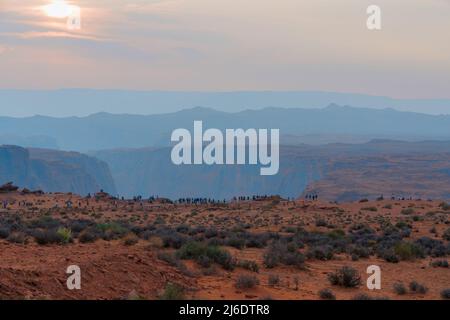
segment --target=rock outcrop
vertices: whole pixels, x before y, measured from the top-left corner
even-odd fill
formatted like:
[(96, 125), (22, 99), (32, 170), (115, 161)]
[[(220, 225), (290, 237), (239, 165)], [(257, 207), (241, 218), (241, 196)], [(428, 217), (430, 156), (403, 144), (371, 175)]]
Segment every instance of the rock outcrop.
[(47, 192), (71, 192), (83, 195), (97, 192), (102, 189), (112, 194), (116, 194), (116, 189), (107, 164), (102, 161), (96, 159), (76, 152), (66, 152), (42, 149), (26, 149), (19, 146), (0, 146), (0, 184), (13, 181), (16, 186), (30, 190), (41, 190)]

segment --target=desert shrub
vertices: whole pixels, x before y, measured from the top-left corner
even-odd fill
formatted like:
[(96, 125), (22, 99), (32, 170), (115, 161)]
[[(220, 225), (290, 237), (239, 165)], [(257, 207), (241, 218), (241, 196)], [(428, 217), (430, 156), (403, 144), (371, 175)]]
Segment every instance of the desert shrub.
[(206, 229), (204, 233), (205, 237), (209, 239), (209, 238), (213, 238), (218, 236), (218, 232), (217, 229), (213, 228), (209, 228), (207, 229)]
[(411, 281), (409, 285), (409, 288), (412, 293), (416, 293), (423, 294), (427, 293), (428, 289), (428, 288), (421, 284), (416, 281)]
[(385, 249), (383, 250), (379, 250), (378, 252), (378, 256), (388, 262), (392, 263), (396, 263), (400, 262), (400, 258), (396, 255), (393, 249)]
[(429, 255), (435, 257), (441, 257), (446, 255), (449, 253), (443, 242), (438, 240), (427, 237), (422, 237), (413, 242), (417, 245), (421, 247), (425, 255)]
[(334, 240), (341, 239), (345, 238), (346, 235), (344, 230), (340, 229), (336, 229), (331, 231), (326, 235), (331, 239)]
[(448, 228), (443, 234), (442, 238), (445, 240), (450, 241), (450, 228)]
[(399, 295), (403, 295), (407, 293), (407, 289), (403, 283), (395, 283), (393, 286), (394, 292)]
[(316, 227), (326, 227), (328, 224), (326, 220), (322, 219), (317, 219), (315, 222)]
[(450, 204), (446, 202), (442, 202), (439, 206), (441, 208), (443, 209), (441, 210), (448, 211), (450, 210)]
[(177, 249), (181, 248), (184, 244), (188, 242), (188, 238), (179, 234), (175, 232), (168, 231), (167, 233), (165, 232), (162, 234), (160, 236), (163, 242), (164, 247)]
[(125, 236), (129, 231), (129, 229), (123, 225), (117, 222), (110, 222), (108, 223), (100, 223), (96, 225), (96, 228), (101, 232), (101, 236), (103, 239), (108, 241), (111, 240), (119, 239)]
[(297, 228), (292, 226), (283, 226), (281, 231), (287, 233), (295, 233), (297, 232)]
[(347, 251), (352, 257), (352, 260), (357, 260), (361, 258), (367, 258), (370, 256), (371, 252), (372, 251), (368, 248), (363, 246), (357, 245), (350, 245)]
[(333, 248), (328, 245), (324, 245), (322, 246), (314, 246), (309, 248), (306, 254), (309, 260), (310, 259), (315, 259), (324, 261), (333, 259)]
[(6, 240), (12, 243), (22, 244), (26, 244), (27, 242), (27, 237), (25, 233), (19, 231), (15, 231), (11, 233), (10, 234)]
[(319, 291), (319, 297), (324, 300), (336, 300), (336, 297), (332, 291), (333, 290), (326, 288), (328, 289), (323, 289)]
[(402, 241), (402, 242), (397, 243), (394, 248), (394, 252), (396, 256), (397, 256), (402, 260), (413, 260), (417, 258), (422, 258), (424, 257), (424, 253), (421, 247), (413, 243), (407, 242)]
[(189, 242), (182, 246), (177, 252), (177, 256), (182, 259), (195, 259), (200, 256), (204, 254), (206, 250), (206, 245), (202, 243), (198, 242)]
[(333, 272), (328, 274), (328, 278), (329, 282), (333, 285), (341, 286), (349, 288), (351, 288), (359, 286), (361, 282), (361, 278), (357, 270), (353, 269), (354, 268), (347, 266), (345, 266)]
[(213, 262), (209, 257), (205, 255), (202, 255), (196, 258), (196, 260), (197, 264), (202, 267), (205, 268), (210, 268)]
[(168, 283), (165, 288), (163, 293), (160, 297), (161, 300), (183, 300), (185, 299), (184, 290), (181, 286), (172, 283)]
[(382, 208), (388, 209), (392, 209), (392, 205), (391, 204), (387, 204)]
[(211, 261), (220, 265), (226, 270), (233, 270), (235, 265), (234, 260), (229, 252), (217, 246), (209, 245), (204, 243), (196, 242), (188, 242), (180, 248), (177, 252), (177, 256), (181, 259), (192, 259), (197, 261), (197, 262), (205, 257), (209, 258)]
[(450, 299), (450, 289), (445, 289), (443, 290), (442, 290), (440, 294), (443, 300), (444, 299)]
[(364, 203), (370, 201), (366, 198), (364, 198), (358, 201), (361, 203)]
[(276, 267), (280, 263), (280, 259), (278, 255), (274, 255), (270, 253), (266, 253), (263, 258), (263, 262), (266, 267), (271, 269), (272, 268)]
[(396, 228), (401, 229), (411, 229), (412, 227), (411, 225), (404, 221), (400, 221), (395, 224), (395, 225)]
[(56, 231), (57, 235), (61, 238), (61, 243), (63, 244), (67, 244), (71, 242), (72, 240), (72, 233), (71, 229), (67, 228), (61, 227)]
[(91, 228), (90, 228), (83, 230), (78, 236), (78, 240), (82, 243), (90, 243), (94, 242), (100, 238), (99, 234), (98, 233), (95, 229)]
[(413, 208), (406, 208), (401, 210), (401, 214), (406, 215), (410, 215), (414, 213), (415, 212)]
[(279, 284), (280, 283), (280, 279), (279, 275), (275, 274), (270, 274), (268, 278), (268, 284), (271, 286), (275, 286)]
[(238, 262), (238, 266), (247, 270), (257, 273), (259, 272), (259, 266), (255, 261), (247, 260), (241, 260)]
[(273, 268), (280, 264), (295, 266), (301, 269), (304, 265), (305, 259), (304, 255), (299, 252), (298, 251), (297, 247), (293, 244), (290, 246), (286, 243), (278, 241), (271, 244), (264, 254), (264, 265), (268, 268)]
[(255, 287), (260, 284), (258, 278), (252, 275), (239, 275), (237, 279), (235, 284), (236, 288), (241, 289), (250, 289)]
[(56, 230), (43, 230), (41, 229), (34, 232), (33, 233), (35, 240), (39, 245), (56, 244), (62, 243), (62, 235), (58, 234)]
[(161, 260), (176, 268), (183, 274), (187, 276), (192, 276), (192, 273), (190, 272), (185, 264), (173, 254), (164, 252), (158, 252), (157, 256), (159, 260)]
[(139, 240), (139, 238), (134, 233), (130, 233), (124, 237), (123, 240), (123, 244), (127, 246), (131, 246), (137, 244)]
[(366, 211), (377, 212), (378, 210), (377, 208), (372, 206), (373, 207), (364, 207), (360, 210)]
[(372, 229), (369, 225), (361, 223), (356, 223), (358, 224), (353, 224), (349, 229), (350, 234), (354, 236), (373, 235), (375, 234), (375, 230)]
[(435, 267), (448, 268), (449, 268), (449, 264), (447, 260), (436, 260), (431, 263), (431, 266)]
[(9, 228), (1, 227), (0, 228), (0, 239), (7, 239), (10, 233), (10, 232)]
[(184, 225), (180, 225), (176, 227), (176, 232), (186, 234), (188, 234), (190, 230), (189, 226), (182, 224)]
[(305, 259), (304, 255), (299, 252), (288, 252), (281, 258), (281, 262), (286, 265), (291, 266), (295, 266), (299, 268), (302, 268), (304, 265)]
[(255, 234), (248, 233), (246, 237), (246, 241), (245, 246), (248, 248), (262, 248), (267, 246), (267, 243), (271, 236), (269, 233), (265, 233)]
[(225, 244), (228, 246), (233, 247), (237, 249), (242, 250), (245, 246), (245, 240), (236, 236), (232, 236), (232, 237), (226, 240)]
[(50, 216), (46, 215), (37, 219), (30, 221), (29, 226), (30, 224), (30, 228), (35, 229), (48, 229), (46, 230), (53, 229), (57, 229), (61, 225), (60, 221), (53, 218)]
[(72, 231), (72, 232), (77, 234), (93, 224), (92, 221), (79, 219), (80, 220), (76, 220), (68, 222), (68, 226)]

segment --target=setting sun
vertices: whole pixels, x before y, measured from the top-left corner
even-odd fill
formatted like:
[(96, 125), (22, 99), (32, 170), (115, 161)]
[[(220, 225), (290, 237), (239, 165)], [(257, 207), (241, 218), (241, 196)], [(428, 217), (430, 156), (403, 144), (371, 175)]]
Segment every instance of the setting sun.
[(66, 18), (70, 16), (73, 12), (74, 11), (74, 7), (63, 0), (54, 0), (53, 2), (49, 4), (44, 6), (43, 9), (45, 13), (48, 17), (57, 18)]

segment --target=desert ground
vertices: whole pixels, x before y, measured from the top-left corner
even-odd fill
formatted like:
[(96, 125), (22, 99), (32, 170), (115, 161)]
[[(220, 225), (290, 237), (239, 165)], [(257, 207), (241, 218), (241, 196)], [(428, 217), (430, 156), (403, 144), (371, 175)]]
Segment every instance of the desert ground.
[[(375, 201), (362, 200), (352, 203), (332, 203), (319, 200), (287, 200), (276, 197), (243, 198), (226, 203), (201, 200), (171, 201), (159, 198), (124, 200), (114, 198), (104, 193), (83, 197), (72, 194), (22, 192), (18, 190), (0, 193), (0, 298), (5, 299), (285, 299), (293, 300), (306, 299), (450, 299), (450, 271), (447, 260), (450, 253), (450, 205), (443, 201), (412, 199), (379, 199)], [(81, 271), (81, 290), (69, 290), (66, 285), (68, 265), (78, 265)], [(381, 268), (381, 290), (368, 290), (366, 268), (374, 264)]]

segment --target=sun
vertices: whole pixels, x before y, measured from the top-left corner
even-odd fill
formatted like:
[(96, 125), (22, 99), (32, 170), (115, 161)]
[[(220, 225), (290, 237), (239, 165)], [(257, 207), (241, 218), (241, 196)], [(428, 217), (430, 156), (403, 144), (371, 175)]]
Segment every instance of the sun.
[(50, 4), (43, 6), (43, 10), (48, 17), (57, 18), (66, 18), (70, 16), (73, 13), (74, 7), (66, 2), (65, 0), (53, 0)]

